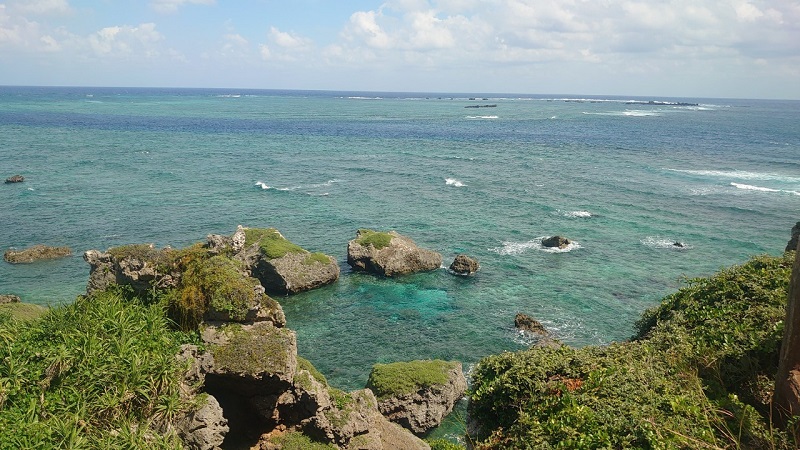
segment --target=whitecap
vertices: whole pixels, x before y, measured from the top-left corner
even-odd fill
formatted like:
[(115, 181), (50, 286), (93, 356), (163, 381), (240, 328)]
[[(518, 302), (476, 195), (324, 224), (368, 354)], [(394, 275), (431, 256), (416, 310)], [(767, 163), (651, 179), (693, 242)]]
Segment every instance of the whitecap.
[(692, 175), (719, 178), (728, 178), (744, 180), (774, 181), (790, 183), (800, 183), (800, 177), (772, 173), (758, 172), (753, 172), (738, 170), (702, 170), (680, 169), (665, 168), (664, 170)]
[(462, 181), (452, 178), (446, 178), (445, 181), (448, 186), (462, 187), (466, 187), (466, 183), (465, 185)]
[(792, 190), (783, 190), (764, 187), (745, 184), (732, 182), (730, 184), (738, 189), (756, 191), (760, 192), (779, 193), (785, 193), (795, 195), (800, 195), (800, 192)]
[(272, 188), (265, 183), (260, 181), (259, 181), (254, 184), (264, 190), (270, 189)]
[(499, 117), (500, 116), (492, 115), (485, 115), (483, 116), (466, 116), (467, 119), (487, 119), (485, 120), (498, 119)]
[(645, 238), (640, 240), (642, 244), (648, 247), (658, 249), (663, 249), (684, 250), (693, 248), (693, 247), (683, 242), (672, 239), (663, 238), (658, 236), (649, 236)]
[(566, 253), (583, 247), (578, 242), (572, 241), (569, 245), (564, 248), (552, 247), (544, 247), (541, 242), (549, 236), (542, 236), (531, 240), (523, 242), (506, 241), (502, 242), (502, 247), (491, 248), (487, 250), (503, 255), (519, 255), (531, 249), (548, 253)]
[(587, 211), (577, 210), (579, 211), (571, 211), (563, 212), (563, 216), (567, 217), (576, 218), (589, 218), (594, 216), (591, 212)]

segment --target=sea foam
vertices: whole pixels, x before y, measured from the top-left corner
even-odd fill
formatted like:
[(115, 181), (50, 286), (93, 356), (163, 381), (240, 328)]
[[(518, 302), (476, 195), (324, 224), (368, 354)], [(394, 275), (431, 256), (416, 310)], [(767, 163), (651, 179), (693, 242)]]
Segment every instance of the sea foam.
[(446, 178), (445, 181), (447, 186), (462, 187), (466, 187), (466, 183), (465, 185), (462, 181), (452, 178)]
[(765, 187), (751, 185), (739, 183), (731, 182), (730, 184), (738, 189), (756, 191), (760, 192), (779, 193), (783, 193), (800, 196), (800, 192), (792, 190), (786, 190), (776, 189)]
[(771, 173), (757, 172), (753, 172), (738, 170), (698, 170), (678, 169), (666, 168), (668, 171), (706, 177), (723, 178), (746, 180), (773, 181), (792, 183), (800, 183), (800, 177)]
[[(683, 242), (672, 239), (663, 238), (658, 236), (649, 236), (639, 241), (646, 246), (651, 248), (660, 249), (685, 250), (693, 248), (693, 247)], [(676, 243), (681, 245), (675, 245)]]
[(578, 218), (588, 218), (593, 217), (592, 213), (588, 211), (585, 211), (580, 210), (576, 211), (567, 211), (562, 213), (563, 217)]
[(542, 236), (531, 240), (523, 242), (506, 241), (502, 242), (503, 246), (489, 249), (491, 251), (501, 255), (519, 255), (531, 249), (548, 253), (566, 253), (583, 247), (578, 242), (572, 241), (569, 245), (564, 248), (550, 247), (544, 247), (541, 242), (549, 236)]

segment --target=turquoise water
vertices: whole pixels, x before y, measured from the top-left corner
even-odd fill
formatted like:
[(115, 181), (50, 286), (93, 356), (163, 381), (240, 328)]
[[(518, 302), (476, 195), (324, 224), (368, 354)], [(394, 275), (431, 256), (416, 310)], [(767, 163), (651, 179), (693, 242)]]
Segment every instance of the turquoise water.
[[(0, 264), (0, 293), (16, 293), (31, 303), (50, 304), (69, 302), (84, 290), (89, 268), (81, 258), (82, 251), (133, 243), (181, 246), (204, 240), (208, 233), (232, 234), (237, 225), (278, 228), (287, 238), (309, 249), (337, 256), (344, 272), (336, 285), (281, 299), (291, 329), (297, 330), (299, 353), (312, 361), (337, 387), (362, 388), (373, 363), (422, 358), (459, 359), (469, 366), (485, 355), (524, 348), (528, 343), (513, 331), (513, 316), (520, 311), (537, 317), (560, 339), (572, 345), (600, 344), (629, 337), (639, 313), (679, 287), (682, 277), (703, 276), (757, 254), (782, 252), (800, 212), (800, 102), (705, 99), (642, 99), (569, 96), (338, 93), (324, 92), (0, 87), (0, 178), (22, 173), (25, 183), (0, 186), (0, 248), (23, 248), (34, 244), (69, 245), (77, 252), (74, 257), (29, 265)], [(479, 259), (483, 268), (476, 276), (463, 278), (442, 270), (389, 280), (350, 272), (346, 262), (346, 243), (363, 227), (396, 230), (445, 255), (446, 265), (461, 251)], [(567, 252), (545, 252), (536, 239), (557, 233), (577, 241)], [(696, 103), (700, 105), (646, 104), (649, 100)], [(494, 108), (463, 108), (494, 103)]]

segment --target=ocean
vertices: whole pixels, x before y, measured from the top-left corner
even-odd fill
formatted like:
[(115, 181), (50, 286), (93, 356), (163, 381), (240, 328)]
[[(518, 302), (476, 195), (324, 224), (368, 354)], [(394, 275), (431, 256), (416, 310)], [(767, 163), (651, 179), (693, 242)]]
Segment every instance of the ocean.
[[(566, 95), (372, 93), (268, 90), (0, 87), (0, 178), (23, 174), (25, 183), (0, 185), (0, 249), (23, 248), (36, 244), (67, 245), (75, 251), (73, 257), (27, 265), (0, 264), (0, 293), (15, 293), (28, 302), (47, 305), (67, 304), (84, 291), (89, 267), (81, 258), (83, 251), (134, 243), (179, 247), (205, 240), (207, 233), (232, 234), (237, 225), (278, 228), (285, 237), (308, 249), (336, 256), (343, 270), (340, 280), (331, 286), (278, 299), (286, 313), (289, 327), (297, 332), (299, 353), (313, 362), (337, 388), (363, 388), (372, 364), (424, 358), (456, 359), (469, 368), (485, 355), (526, 348), (531, 342), (516, 332), (512, 322), (517, 311), (536, 317), (560, 340), (575, 347), (628, 339), (638, 316), (689, 278), (704, 276), (758, 254), (781, 254), (800, 212), (800, 101), (649, 98)], [(395, 230), (444, 255), (446, 267), (457, 253), (465, 253), (480, 260), (481, 270), (471, 277), (455, 277), (445, 269), (392, 279), (350, 272), (346, 259), (347, 243), (359, 228)], [(543, 249), (540, 238), (558, 234), (575, 241), (563, 251)]]

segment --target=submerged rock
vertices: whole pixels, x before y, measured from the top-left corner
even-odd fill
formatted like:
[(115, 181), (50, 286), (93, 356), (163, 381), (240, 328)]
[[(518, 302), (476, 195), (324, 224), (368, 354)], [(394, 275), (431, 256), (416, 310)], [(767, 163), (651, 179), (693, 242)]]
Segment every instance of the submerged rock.
[(368, 272), (389, 277), (393, 276), (433, 270), (442, 266), (442, 255), (434, 251), (418, 247), (412, 239), (401, 235), (394, 231), (386, 233), (362, 229), (357, 232), (357, 237), (348, 243), (348, 264), (355, 270)]
[(21, 175), (15, 175), (6, 179), (5, 182), (6, 184), (19, 183), (20, 183), (24, 181), (24, 177)]
[(475, 259), (463, 254), (458, 254), (455, 258), (449, 268), (453, 273), (461, 275), (469, 275), (473, 274), (478, 271), (480, 267), (478, 261)]
[(786, 246), (785, 251), (790, 251), (798, 249), (798, 241), (800, 238), (800, 222), (797, 222), (794, 226), (791, 231), (791, 237)]
[(467, 386), (461, 363), (436, 360), (401, 362), (389, 364), (376, 364), (371, 372), (367, 386), (374, 391), (378, 398), (378, 407), (382, 414), (392, 421), (420, 436), (439, 425), (465, 393)]
[(542, 240), (542, 247), (563, 249), (572, 244), (570, 240), (564, 237), (556, 235), (556, 236), (549, 237)]
[(68, 247), (54, 247), (43, 245), (36, 245), (20, 251), (12, 250), (7, 250), (4, 255), (4, 260), (12, 264), (25, 263), (32, 263), (37, 261), (53, 259), (69, 256), (72, 254), (72, 250)]

